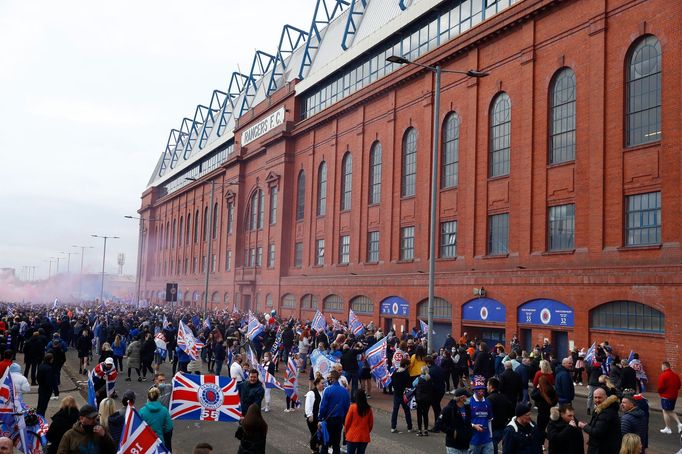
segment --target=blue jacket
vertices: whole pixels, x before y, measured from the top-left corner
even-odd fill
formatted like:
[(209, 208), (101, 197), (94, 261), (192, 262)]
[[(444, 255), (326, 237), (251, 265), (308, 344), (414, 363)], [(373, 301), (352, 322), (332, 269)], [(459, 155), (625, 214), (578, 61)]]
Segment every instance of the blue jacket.
[(621, 431), (622, 435), (629, 433), (633, 433), (639, 435), (642, 442), (642, 448), (648, 448), (648, 419), (644, 411), (640, 407), (635, 407), (631, 410), (624, 413), (621, 417)]
[(559, 404), (570, 403), (575, 399), (575, 389), (569, 371), (560, 365), (556, 367), (555, 383), (555, 387), (557, 394)]
[(320, 421), (332, 418), (342, 418), (345, 420), (346, 415), (350, 406), (350, 398), (348, 392), (337, 382), (336, 382), (325, 389), (323, 393), (319, 409), (319, 419)]
[(181, 363), (188, 363), (190, 362), (192, 358), (187, 354), (179, 347), (176, 347), (176, 353), (178, 358), (178, 362)]
[(124, 338), (121, 338), (120, 346), (116, 347), (112, 342), (111, 348), (112, 346), (113, 355), (116, 356), (122, 357), (125, 355), (125, 351), (127, 346), (127, 344)]
[(171, 420), (169, 410), (158, 401), (150, 401), (138, 411), (142, 418), (154, 431), (161, 440), (163, 440), (164, 434), (170, 432), (173, 428), (173, 424)]

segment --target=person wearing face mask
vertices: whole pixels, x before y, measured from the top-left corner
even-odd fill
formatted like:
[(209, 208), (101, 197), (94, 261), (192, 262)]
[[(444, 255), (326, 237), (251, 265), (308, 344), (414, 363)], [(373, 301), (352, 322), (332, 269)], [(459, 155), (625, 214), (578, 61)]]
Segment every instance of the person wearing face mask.
[(86, 404), (79, 409), (79, 420), (74, 424), (72, 428), (65, 433), (60, 442), (58, 447), (57, 454), (115, 454), (116, 448), (111, 437), (102, 426), (98, 424), (98, 419), (99, 415), (97, 411), (93, 406)]
[(470, 395), (466, 388), (458, 388), (454, 393), (454, 397), (442, 411), (436, 426), (445, 433), (446, 454), (468, 454), (470, 443), (473, 433), (471, 417)]
[[(274, 376), (275, 372), (275, 366), (273, 362), (272, 364), (271, 357), (271, 352), (267, 352), (263, 354), (263, 361), (262, 365), (264, 370), (268, 372), (270, 375)], [(271, 401), (271, 389), (266, 386), (264, 391), (265, 405), (263, 409), (265, 413), (269, 412), (269, 405)]]

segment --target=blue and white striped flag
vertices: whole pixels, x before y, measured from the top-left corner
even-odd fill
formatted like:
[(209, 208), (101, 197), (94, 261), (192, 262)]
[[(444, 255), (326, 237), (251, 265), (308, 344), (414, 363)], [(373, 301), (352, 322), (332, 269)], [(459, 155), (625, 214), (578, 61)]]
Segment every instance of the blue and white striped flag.
[(365, 330), (364, 326), (352, 309), (349, 312), (349, 320), (348, 324), (351, 331), (355, 336), (361, 336)]
[(596, 347), (596, 342), (593, 342), (592, 346), (589, 348), (587, 352), (584, 360), (586, 364), (591, 366), (595, 359)]
[(260, 334), (264, 331), (264, 325), (260, 323), (254, 315), (250, 313), (249, 318), (248, 324), (247, 333), (248, 338), (252, 341)]
[(370, 367), (370, 371), (380, 388), (385, 388), (390, 384), (391, 378), (389, 373), (386, 353), (387, 337), (383, 337), (380, 341), (377, 342), (365, 352), (367, 362)]
[(324, 315), (318, 310), (317, 310), (311, 324), (311, 328), (315, 330), (318, 334), (319, 333), (325, 330), (327, 325), (326, 322)]

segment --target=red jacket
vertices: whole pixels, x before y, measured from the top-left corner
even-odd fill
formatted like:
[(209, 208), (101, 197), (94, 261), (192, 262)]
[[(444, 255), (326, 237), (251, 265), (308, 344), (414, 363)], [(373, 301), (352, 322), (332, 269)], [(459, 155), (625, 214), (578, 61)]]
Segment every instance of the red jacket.
[(660, 397), (663, 398), (673, 400), (677, 399), (679, 391), (682, 385), (681, 384), (679, 375), (674, 372), (670, 369), (666, 369), (661, 373), (659, 377), (657, 391)]

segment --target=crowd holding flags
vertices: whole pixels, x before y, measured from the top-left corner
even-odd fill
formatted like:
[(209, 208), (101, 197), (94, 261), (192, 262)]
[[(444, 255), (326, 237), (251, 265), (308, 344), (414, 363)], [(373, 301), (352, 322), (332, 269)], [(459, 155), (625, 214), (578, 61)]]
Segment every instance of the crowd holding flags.
[(249, 317), (247, 331), (247, 337), (252, 341), (259, 335), (263, 332), (265, 328), (251, 312), (249, 312)]
[(165, 336), (161, 330), (155, 336), (154, 340), (156, 345), (156, 353), (161, 357), (159, 358), (165, 359), (167, 355), (167, 344)]
[(196, 340), (190, 328), (181, 320), (180, 320), (178, 328), (177, 339), (177, 346), (194, 360), (199, 360), (199, 351), (204, 345)]
[(594, 362), (596, 353), (596, 342), (593, 342), (593, 343), (590, 347), (586, 353), (585, 360), (584, 358), (585, 363), (590, 365)]
[(361, 336), (365, 330), (364, 326), (352, 309), (349, 309), (349, 319), (348, 323), (349, 329), (355, 336)]
[(179, 372), (173, 377), (170, 407), (171, 419), (181, 419), (209, 421), (237, 422), (242, 416), (237, 386), (238, 382), (228, 377), (212, 375), (198, 375)]
[(315, 315), (312, 321), (311, 326), (312, 329), (319, 333), (325, 330), (326, 330), (327, 326), (325, 318), (323, 314), (318, 310), (317, 310)]
[(259, 377), (260, 381), (264, 383), (265, 387), (269, 389), (276, 389), (285, 390), (279, 383), (274, 375), (270, 374), (264, 366), (258, 362), (257, 358), (252, 348), (249, 346), (247, 353), (248, 360), (252, 367), (257, 369), (259, 373)]
[(163, 454), (170, 453), (154, 431), (141, 417), (132, 405), (126, 407), (124, 426), (118, 450), (118, 454)]
[(387, 341), (387, 337), (383, 337), (380, 341), (377, 342), (365, 352), (366, 359), (370, 367), (370, 371), (380, 388), (385, 388), (390, 384), (391, 378), (388, 368), (386, 353)]
[(8, 367), (0, 380), (0, 432), (6, 434), (13, 439), (19, 439), (18, 449), (25, 454), (40, 454), (42, 447), (46, 442), (45, 436), (48, 426), (44, 419), (39, 415), (37, 415), (37, 424), (29, 429), (26, 424), (24, 415), (28, 412), (28, 408), (25, 403), (15, 397), (14, 386), (12, 381), (10, 369)]

